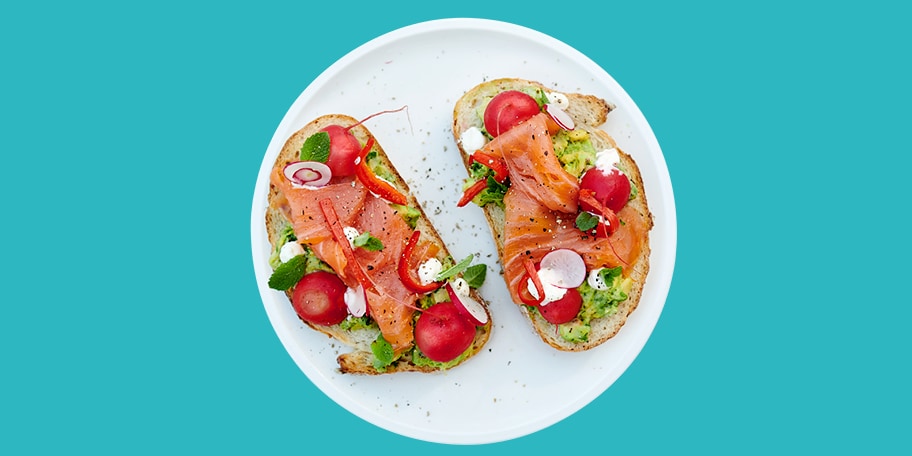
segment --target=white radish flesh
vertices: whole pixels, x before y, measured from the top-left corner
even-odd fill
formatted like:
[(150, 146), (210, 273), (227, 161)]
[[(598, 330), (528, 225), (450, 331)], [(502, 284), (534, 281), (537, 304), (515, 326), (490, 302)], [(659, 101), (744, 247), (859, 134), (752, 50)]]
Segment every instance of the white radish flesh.
[(449, 295), (450, 299), (458, 310), (472, 323), (477, 326), (482, 326), (488, 323), (488, 317), (484, 307), (470, 296), (457, 293), (448, 282), (445, 287)]
[(307, 186), (312, 187), (321, 187), (326, 185), (330, 180), (332, 176), (330, 168), (325, 164), (319, 162), (307, 161), (289, 163), (283, 170), (285, 177), (291, 181), (293, 186), (298, 188)]
[[(583, 258), (577, 253), (568, 249), (559, 249), (550, 252), (543, 257), (540, 266), (539, 276), (544, 283), (546, 281), (552, 285), (562, 288), (575, 288), (581, 285), (586, 278), (586, 267)], [(543, 273), (546, 269), (547, 273)]]
[(355, 317), (360, 317), (365, 315), (367, 311), (366, 295), (363, 289), (360, 285), (356, 288), (348, 288), (344, 294), (344, 300), (351, 315)]
[(575, 123), (571, 117), (561, 108), (554, 104), (545, 104), (544, 107), (545, 112), (562, 128), (566, 130), (574, 130), (575, 126)]

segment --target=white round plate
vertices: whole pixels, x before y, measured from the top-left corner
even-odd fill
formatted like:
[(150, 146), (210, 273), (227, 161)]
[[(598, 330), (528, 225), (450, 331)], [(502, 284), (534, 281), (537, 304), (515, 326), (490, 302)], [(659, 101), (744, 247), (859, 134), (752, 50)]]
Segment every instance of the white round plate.
[[(355, 415), (386, 430), (425, 441), (456, 444), (479, 444), (509, 440), (541, 430), (571, 415), (600, 395), (624, 372), (644, 346), (659, 318), (671, 283), (676, 247), (676, 218), (670, 177), (660, 147), (643, 114), (620, 86), (601, 67), (571, 47), (539, 32), (507, 23), (473, 19), (445, 19), (416, 24), (385, 34), (355, 49), (328, 68), (305, 89), (283, 118), (265, 153), (254, 194), (251, 223), (253, 263), (266, 312), (281, 342), (306, 376), (330, 398)], [(358, 118), (407, 105), (407, 111), (377, 116), (366, 123), (414, 191), (456, 259), (475, 252), (490, 268), (482, 293), (489, 302), (494, 323), (491, 338), (483, 351), (456, 369), (441, 373), (356, 376), (339, 374), (335, 358), (345, 347), (302, 325), (284, 295), (267, 287), (269, 246), (263, 223), (270, 169), (287, 136), (322, 114), (341, 113)], [(475, 206), (456, 207), (465, 173), (451, 132), (454, 102), (467, 90), (482, 81), (502, 77), (533, 79), (561, 91), (595, 94), (617, 105), (604, 127), (639, 164), (655, 223), (651, 236), (651, 268), (639, 306), (616, 337), (601, 346), (584, 353), (559, 352), (542, 343), (511, 302), (496, 259), (495, 248), (481, 210)]]

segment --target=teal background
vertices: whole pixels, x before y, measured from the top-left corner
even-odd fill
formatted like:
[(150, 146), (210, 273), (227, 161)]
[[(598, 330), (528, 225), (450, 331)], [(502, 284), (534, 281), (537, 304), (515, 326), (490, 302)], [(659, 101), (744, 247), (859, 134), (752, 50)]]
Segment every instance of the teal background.
[[(312, 454), (316, 448), (490, 454), (516, 450), (555, 454), (585, 446), (601, 453), (670, 454), (908, 454), (910, 418), (908, 243), (910, 58), (909, 12), (885, 2), (586, 2), (536, 7), (470, 1), (434, 7), (418, 2), (370, 5), (292, 2), (237, 4), (162, 1), (128, 6), (121, 2), (41, 2), (0, 6), (0, 192), (4, 207), (0, 323), (0, 454)], [(403, 26), (431, 19), (468, 16), (508, 21), (544, 32), (578, 49), (606, 69), (636, 101), (659, 138), (672, 177), (678, 213), (678, 247), (675, 274), (662, 317), (639, 357), (611, 388), (578, 413), (540, 432), (510, 441), (470, 448), (421, 442), (384, 431), (346, 412), (314, 387), (288, 357), (267, 320), (254, 279), (250, 249), (249, 217), (257, 170), (273, 132), (297, 95), (330, 64), (366, 41)]]

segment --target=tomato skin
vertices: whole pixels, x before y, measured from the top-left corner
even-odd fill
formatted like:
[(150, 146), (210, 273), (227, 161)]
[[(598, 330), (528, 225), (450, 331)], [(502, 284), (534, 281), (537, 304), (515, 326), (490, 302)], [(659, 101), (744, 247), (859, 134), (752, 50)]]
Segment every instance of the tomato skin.
[(523, 92), (515, 90), (509, 90), (500, 93), (493, 98), (486, 107), (484, 115), (484, 125), (488, 133), (496, 137), (539, 113), (541, 109), (535, 99)]
[(292, 304), (299, 317), (303, 320), (310, 323), (327, 326), (341, 323), (348, 315), (347, 307), (344, 301), (344, 293), (347, 287), (335, 274), (323, 271), (318, 271), (306, 275), (295, 285), (292, 296)]
[(453, 360), (469, 348), (475, 338), (475, 326), (465, 318), (452, 302), (443, 302), (432, 305), (419, 316), (415, 326), (415, 343), (424, 355), (437, 362), (447, 362)]
[(356, 168), (355, 161), (358, 157), (361, 150), (361, 145), (355, 136), (347, 129), (338, 125), (330, 125), (320, 130), (327, 132), (330, 137), (330, 151), (328, 159), (326, 163), (332, 172), (332, 175), (341, 177), (348, 176), (355, 174)]
[(553, 324), (561, 324), (569, 322), (576, 318), (581, 308), (582, 300), (580, 293), (577, 289), (568, 289), (565, 295), (560, 299), (538, 307), (538, 309), (544, 319)]
[[(593, 191), (597, 200), (604, 206), (616, 213), (620, 211), (628, 201), (631, 190), (629, 179), (616, 168), (606, 172), (598, 168), (591, 168), (583, 176), (580, 182), (580, 189), (589, 189)], [(597, 209), (588, 204), (581, 201), (581, 205), (584, 211), (597, 212)]]

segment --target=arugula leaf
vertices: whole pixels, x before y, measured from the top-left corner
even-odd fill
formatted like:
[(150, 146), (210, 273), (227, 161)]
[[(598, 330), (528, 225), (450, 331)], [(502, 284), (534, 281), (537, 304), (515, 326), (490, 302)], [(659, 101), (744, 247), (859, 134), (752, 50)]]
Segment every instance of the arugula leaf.
[(300, 153), (300, 159), (303, 161), (314, 161), (323, 163), (327, 162), (330, 149), (330, 138), (328, 133), (324, 131), (315, 134), (306, 139), (302, 147)]
[(484, 282), (486, 275), (487, 267), (483, 264), (477, 264), (467, 268), (463, 275), (464, 279), (471, 288), (479, 288)]
[(458, 274), (467, 268), (471, 263), (474, 257), (473, 255), (470, 255), (455, 265), (441, 272), (435, 277), (435, 281), (443, 281), (452, 277)]
[(359, 235), (352, 240), (352, 245), (356, 247), (361, 247), (369, 251), (378, 251), (384, 248), (382, 241), (377, 238), (372, 236), (369, 232), (364, 232)]
[(586, 211), (582, 211), (577, 217), (575, 222), (578, 229), (585, 232), (590, 230), (596, 227), (600, 218)]
[(297, 255), (288, 261), (279, 265), (273, 272), (268, 281), (268, 286), (273, 289), (284, 291), (291, 288), (304, 276), (307, 263), (306, 255)]

